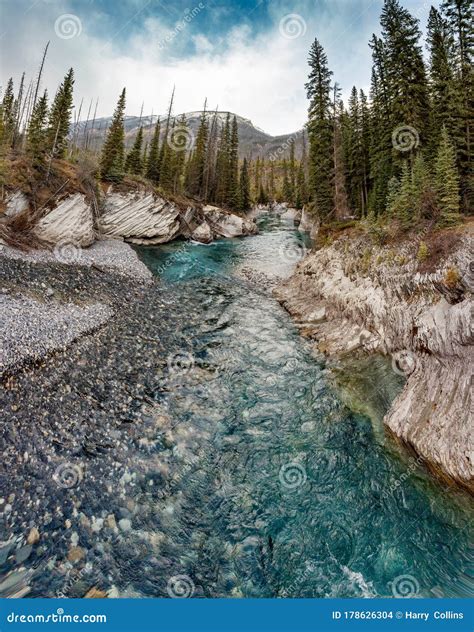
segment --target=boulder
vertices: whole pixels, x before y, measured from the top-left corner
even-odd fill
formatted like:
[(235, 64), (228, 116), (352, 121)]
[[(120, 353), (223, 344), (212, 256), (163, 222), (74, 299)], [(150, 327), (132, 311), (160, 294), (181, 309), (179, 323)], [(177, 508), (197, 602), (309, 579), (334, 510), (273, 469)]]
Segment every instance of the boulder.
[(8, 198), (6, 204), (5, 215), (9, 217), (14, 217), (18, 215), (29, 208), (29, 203), (27, 198), (21, 191), (17, 191)]
[(168, 242), (178, 236), (180, 229), (180, 210), (175, 204), (153, 194), (142, 191), (124, 194), (116, 192), (112, 192), (106, 195), (103, 212), (99, 219), (99, 228), (101, 233), (109, 237), (120, 237), (132, 243), (153, 245)]
[(205, 205), (202, 210), (205, 220), (211, 228), (214, 236), (218, 237), (231, 238), (247, 235), (257, 234), (258, 230), (256, 224), (252, 221), (211, 205)]
[(209, 225), (206, 221), (203, 221), (193, 232), (191, 235), (191, 239), (198, 242), (207, 244), (213, 241), (213, 234), (211, 229)]
[(35, 228), (35, 232), (40, 239), (52, 245), (67, 242), (73, 244), (77, 247), (86, 247), (90, 245), (94, 242), (95, 238), (93, 215), (91, 207), (87, 202), (84, 195), (78, 193), (64, 199), (52, 210), (39, 220)]

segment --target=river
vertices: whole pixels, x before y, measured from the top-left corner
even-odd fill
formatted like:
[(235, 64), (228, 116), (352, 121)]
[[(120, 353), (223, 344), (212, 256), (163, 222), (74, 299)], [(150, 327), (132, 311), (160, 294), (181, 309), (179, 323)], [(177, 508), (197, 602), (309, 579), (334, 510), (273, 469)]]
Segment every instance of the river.
[[(23, 529), (41, 521), (39, 550), (26, 549), (15, 561), (0, 554), (0, 572), (11, 574), (3, 593), (29, 582), (31, 596), (82, 596), (93, 586), (115, 597), (277, 597), (466, 596), (471, 594), (469, 542), (471, 534), (469, 500), (461, 490), (443, 488), (413, 458), (398, 448), (383, 430), (382, 415), (401, 385), (399, 376), (381, 358), (343, 368), (341, 381), (315, 352), (268, 290), (275, 278), (288, 275), (308, 244), (306, 237), (294, 229), (292, 222), (272, 215), (259, 218), (260, 235), (216, 242), (208, 246), (182, 242), (135, 250), (162, 282), (148, 302), (158, 301), (141, 328), (114, 331), (113, 342), (130, 355), (141, 338), (137, 367), (122, 367), (123, 354), (105, 352), (107, 332), (83, 343), (78, 361), (71, 350), (63, 379), (54, 365), (34, 369), (23, 385), (34, 389), (35, 372), (43, 370), (55, 394), (61, 379), (81, 389), (69, 410), (68, 421), (88, 397), (98, 412), (91, 415), (85, 404), (78, 418), (88, 418), (80, 449), (72, 446), (69, 459), (81, 458), (86, 467), (66, 472), (59, 487), (29, 461), (7, 475), (28, 516), (39, 504), (47, 502), (48, 516), (22, 522)], [(119, 422), (102, 402), (118, 398), (122, 373), (129, 385), (143, 382), (147, 388), (149, 408)], [(19, 451), (40, 452), (41, 461), (55, 467), (54, 481), (58, 479), (57, 459), (77, 437), (77, 429), (63, 428), (60, 448), (43, 445), (39, 431), (28, 439), (26, 429), (12, 435)], [(89, 352), (108, 372), (92, 376), (95, 368), (80, 362)], [(143, 373), (147, 360), (156, 364), (156, 382)], [(50, 417), (58, 406), (66, 408), (69, 394), (48, 407)], [(151, 338), (151, 318), (162, 335)], [(159, 363), (153, 355), (157, 344), (163, 347)], [(35, 493), (22, 494), (33, 479)], [(131, 408), (135, 401), (131, 395), (122, 408)], [(259, 283), (248, 281), (248, 267)], [(95, 384), (83, 385), (89, 373)], [(44, 487), (46, 500), (37, 490)]]

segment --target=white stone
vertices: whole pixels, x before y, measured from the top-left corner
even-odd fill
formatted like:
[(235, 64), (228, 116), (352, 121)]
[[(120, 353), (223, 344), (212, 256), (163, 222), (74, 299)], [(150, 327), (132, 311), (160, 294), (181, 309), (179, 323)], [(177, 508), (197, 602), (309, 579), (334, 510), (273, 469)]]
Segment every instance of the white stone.
[(121, 237), (132, 243), (143, 244), (158, 244), (167, 242), (175, 238), (180, 230), (180, 210), (175, 204), (153, 194), (142, 191), (124, 194), (112, 192), (106, 195), (104, 203), (104, 210), (98, 221), (100, 232), (108, 237)]
[(50, 244), (70, 243), (77, 247), (85, 247), (91, 245), (95, 239), (95, 234), (92, 210), (90, 206), (87, 202), (84, 195), (78, 193), (62, 200), (55, 208), (40, 219), (35, 229), (35, 232), (39, 238)]

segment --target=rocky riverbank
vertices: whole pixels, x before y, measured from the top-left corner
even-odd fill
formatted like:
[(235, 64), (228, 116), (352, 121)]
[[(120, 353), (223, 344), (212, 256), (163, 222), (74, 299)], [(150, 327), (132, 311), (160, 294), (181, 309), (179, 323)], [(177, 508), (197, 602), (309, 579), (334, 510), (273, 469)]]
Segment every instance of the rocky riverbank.
[[(407, 378), (404, 389), (394, 402), (385, 419), (387, 427), (421, 456), (429, 468), (442, 477), (456, 482), (474, 492), (473, 436), (471, 394), (471, 369), (474, 359), (472, 322), (474, 270), (473, 232), (471, 223), (454, 235), (448, 232), (431, 245), (434, 254), (422, 263), (419, 255), (422, 236), (396, 246), (374, 246), (363, 236), (340, 237), (332, 244), (311, 252), (298, 266), (294, 274), (277, 289), (276, 296), (297, 322), (302, 334), (314, 340), (317, 350), (331, 356), (343, 356), (349, 353), (383, 353), (391, 356), (393, 369)], [(441, 239), (452, 244), (448, 252), (437, 252)]]
[(95, 191), (89, 195), (80, 191), (72, 191), (49, 201), (49, 207), (33, 212), (34, 203), (20, 190), (10, 191), (5, 204), (4, 217), (1, 222), (0, 243), (2, 235), (7, 242), (12, 223), (22, 216), (31, 221), (31, 233), (39, 242), (51, 247), (68, 242), (79, 248), (88, 247), (99, 239), (120, 239), (139, 245), (157, 245), (181, 238), (209, 244), (216, 238), (233, 238), (257, 233), (257, 226), (253, 220), (214, 206), (195, 203), (185, 199), (180, 200), (166, 199), (155, 190), (135, 183), (117, 188), (109, 186), (103, 191)]

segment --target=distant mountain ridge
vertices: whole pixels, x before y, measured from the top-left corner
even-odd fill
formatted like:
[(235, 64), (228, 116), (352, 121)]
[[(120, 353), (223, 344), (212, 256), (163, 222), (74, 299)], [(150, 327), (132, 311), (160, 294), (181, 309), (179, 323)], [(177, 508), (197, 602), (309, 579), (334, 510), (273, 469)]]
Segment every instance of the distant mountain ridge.
[[(290, 144), (293, 138), (295, 142), (295, 154), (297, 158), (301, 157), (304, 139), (308, 140), (303, 128), (291, 134), (273, 136), (254, 126), (251, 120), (235, 114), (237, 122), (239, 138), (239, 157), (255, 159), (258, 157), (280, 159), (289, 156)], [(89, 147), (100, 148), (104, 139), (107, 128), (113, 117), (103, 117), (92, 121), (81, 121), (74, 126), (72, 134), (76, 136), (76, 141), (79, 146), (83, 145), (86, 137), (89, 138)], [(145, 143), (150, 141), (158, 116), (151, 115), (139, 117), (135, 116), (125, 116), (124, 124), (126, 139), (126, 146), (130, 147), (141, 124), (143, 128)], [(184, 113), (188, 126), (194, 136), (197, 132), (202, 110)], [(220, 126), (224, 124), (228, 113), (224, 111), (207, 111), (207, 115), (210, 121), (216, 114)], [(172, 120), (179, 120), (183, 114), (173, 115)], [(159, 116), (162, 122), (166, 120), (166, 116)], [(235, 113), (229, 112), (231, 120)]]

